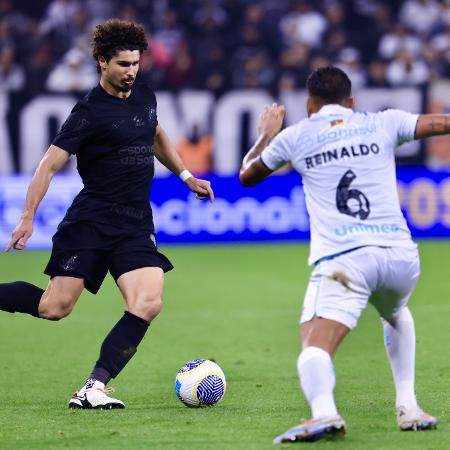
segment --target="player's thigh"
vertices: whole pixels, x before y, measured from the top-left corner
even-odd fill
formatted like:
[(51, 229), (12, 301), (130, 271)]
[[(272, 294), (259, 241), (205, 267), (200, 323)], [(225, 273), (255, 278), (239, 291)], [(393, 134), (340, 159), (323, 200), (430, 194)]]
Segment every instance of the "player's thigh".
[(325, 261), (315, 268), (311, 276), (305, 296), (303, 305), (303, 309), (300, 321), (302, 324), (311, 320), (315, 317), (319, 317), (341, 323), (349, 329), (353, 329), (366, 306), (371, 293), (371, 287), (364, 270), (360, 266), (359, 256), (350, 260), (350, 254), (329, 261)]
[(410, 298), (414, 290), (420, 275), (420, 262), (418, 252), (416, 248), (404, 248), (398, 247), (394, 248), (381, 249), (384, 251), (383, 256), (384, 260), (382, 265), (380, 276), (380, 281), (370, 300), (370, 301), (384, 319), (390, 319), (398, 310), (407, 305)]
[(109, 261), (109, 270), (121, 290), (129, 311), (149, 321), (158, 315), (162, 305), (162, 298), (165, 272), (172, 270), (173, 266), (166, 256), (158, 251), (154, 237), (144, 230), (139, 230), (135, 233), (124, 235), (124, 237), (114, 250)]
[(121, 291), (127, 306), (128, 311), (147, 320), (152, 320), (159, 312), (162, 306), (162, 300), (164, 285), (164, 272), (162, 268), (158, 267), (142, 267), (127, 272), (120, 275), (116, 281)]
[(64, 276), (56, 276), (51, 278), (39, 304), (39, 315), (44, 318), (53, 319), (57, 320), (66, 316), (71, 312), (82, 292), (85, 286), (84, 279), (76, 277)]

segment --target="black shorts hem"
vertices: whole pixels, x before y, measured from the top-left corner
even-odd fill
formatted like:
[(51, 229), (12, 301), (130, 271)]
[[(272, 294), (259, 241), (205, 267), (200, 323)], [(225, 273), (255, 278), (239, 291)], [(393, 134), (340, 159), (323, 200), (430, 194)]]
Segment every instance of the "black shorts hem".
[(97, 294), (101, 286), (102, 285), (96, 285), (90, 282), (86, 276), (80, 273), (74, 272), (63, 271), (55, 270), (51, 270), (45, 269), (43, 274), (49, 275), (51, 279), (57, 276), (66, 277), (70, 277), (82, 279), (84, 280), (85, 288), (87, 290), (93, 294)]
[(116, 283), (119, 277), (124, 274), (140, 268), (149, 267), (158, 267), (162, 269), (164, 273), (171, 271), (174, 267), (168, 259), (164, 255), (158, 254), (162, 257), (160, 261), (142, 262), (137, 262), (133, 264), (128, 265), (122, 269), (112, 272), (110, 271), (111, 275), (114, 279)]
[(157, 251), (154, 235), (141, 231), (132, 232), (118, 228), (114, 229), (94, 223), (72, 222), (63, 222), (59, 227), (53, 238), (53, 249), (48, 263), (44, 273), (51, 276), (72, 276), (84, 279), (86, 289), (93, 294), (97, 294), (109, 270), (115, 281), (122, 274), (141, 267), (160, 267), (165, 273), (174, 267), (165, 256)]

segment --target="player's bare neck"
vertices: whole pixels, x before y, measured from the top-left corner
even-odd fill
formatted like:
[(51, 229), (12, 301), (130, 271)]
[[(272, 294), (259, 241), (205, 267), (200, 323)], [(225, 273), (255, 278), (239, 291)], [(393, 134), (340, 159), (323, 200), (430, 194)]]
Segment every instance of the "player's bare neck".
[(354, 109), (355, 105), (354, 97), (350, 97), (336, 102), (325, 101), (325, 100), (310, 96), (307, 100), (307, 109), (308, 117), (320, 111), (321, 108), (329, 104), (337, 104), (346, 108)]
[(110, 83), (102, 77), (100, 79), (100, 84), (103, 89), (110, 95), (116, 97), (120, 99), (125, 99), (129, 97), (131, 93), (131, 90), (127, 91), (123, 91), (119, 90), (116, 88)]

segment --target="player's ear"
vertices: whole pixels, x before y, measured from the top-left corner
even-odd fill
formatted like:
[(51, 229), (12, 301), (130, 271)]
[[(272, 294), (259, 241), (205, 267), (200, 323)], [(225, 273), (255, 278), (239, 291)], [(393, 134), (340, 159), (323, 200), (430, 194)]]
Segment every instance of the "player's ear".
[(307, 113), (308, 117), (312, 115), (315, 111), (315, 103), (313, 98), (309, 96), (308, 96), (306, 104), (307, 109)]
[(101, 69), (104, 70), (106, 69), (107, 63), (106, 59), (102, 56), (99, 56), (98, 58), (98, 62), (100, 66)]
[(347, 105), (346, 106), (351, 109), (355, 109), (356, 101), (355, 103), (355, 98), (353, 97), (349, 97), (346, 101)]

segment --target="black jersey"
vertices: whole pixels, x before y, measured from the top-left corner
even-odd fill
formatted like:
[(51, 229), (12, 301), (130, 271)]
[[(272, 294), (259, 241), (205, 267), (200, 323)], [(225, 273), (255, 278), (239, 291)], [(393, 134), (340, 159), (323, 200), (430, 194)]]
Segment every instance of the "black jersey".
[(77, 103), (54, 140), (53, 144), (77, 156), (77, 168), (85, 187), (79, 193), (66, 213), (65, 220), (92, 221), (127, 228), (137, 227), (153, 231), (153, 222), (149, 198), (154, 172), (154, 158), (153, 143), (157, 122), (155, 94), (145, 85), (135, 85), (127, 99), (123, 99), (110, 95), (99, 85), (89, 92), (86, 97)]

